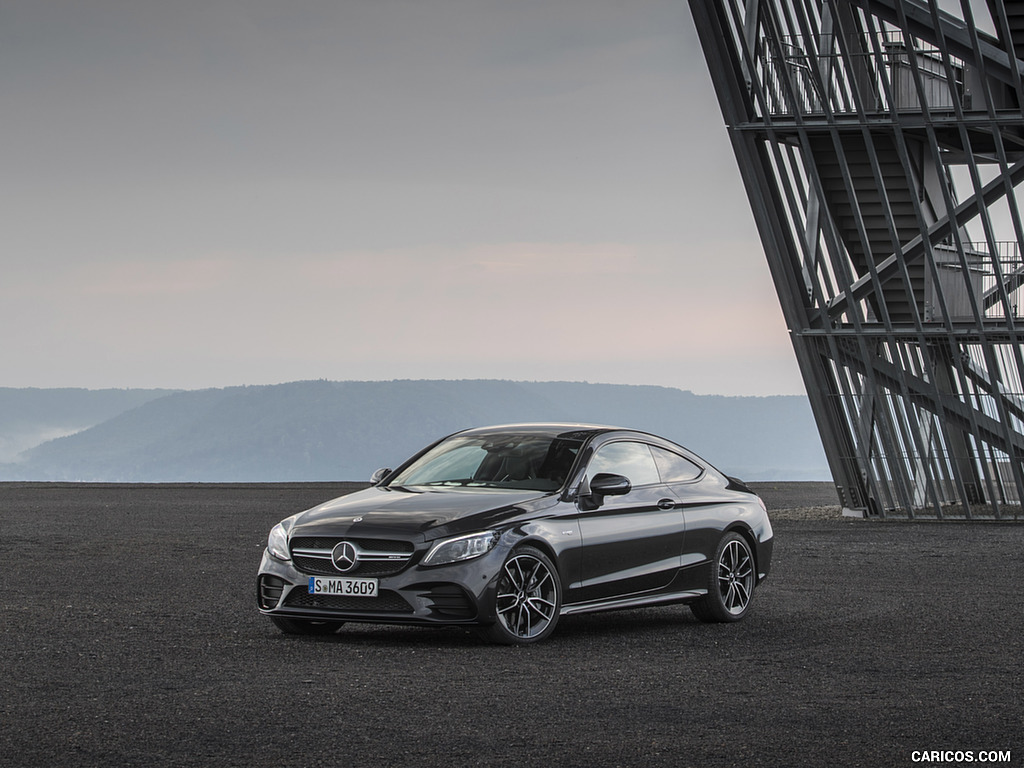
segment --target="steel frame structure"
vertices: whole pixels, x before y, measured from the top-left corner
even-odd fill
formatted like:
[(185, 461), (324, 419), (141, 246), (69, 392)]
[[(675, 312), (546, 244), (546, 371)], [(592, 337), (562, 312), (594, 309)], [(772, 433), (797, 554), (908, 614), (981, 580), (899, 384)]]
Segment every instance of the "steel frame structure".
[(940, 8), (936, 0), (688, 0), (844, 511), (853, 515), (945, 519), (1019, 519), (1024, 488), (1024, 300), (1024, 231), (1015, 190), (1024, 178), (1024, 0), (951, 0)]

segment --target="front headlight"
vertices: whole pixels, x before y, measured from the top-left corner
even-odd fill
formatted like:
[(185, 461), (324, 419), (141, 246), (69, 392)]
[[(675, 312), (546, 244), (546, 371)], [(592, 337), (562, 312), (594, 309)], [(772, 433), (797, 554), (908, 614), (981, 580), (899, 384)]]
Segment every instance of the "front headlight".
[(421, 563), (422, 566), (438, 566), (471, 559), (485, 554), (495, 546), (500, 537), (499, 533), (495, 531), (487, 531), (458, 537), (440, 541), (433, 546)]
[(287, 534), (282, 523), (278, 523), (271, 531), (268, 538), (267, 549), (270, 555), (276, 559), (285, 562), (289, 562), (291, 558), (289, 554)]

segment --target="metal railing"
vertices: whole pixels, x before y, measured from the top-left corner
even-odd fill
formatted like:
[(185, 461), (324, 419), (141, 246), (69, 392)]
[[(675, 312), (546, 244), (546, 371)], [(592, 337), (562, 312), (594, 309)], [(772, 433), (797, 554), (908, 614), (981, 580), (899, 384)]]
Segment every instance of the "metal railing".
[[(939, 247), (935, 248), (937, 281), (931, 284), (926, 299), (932, 315), (936, 315), (939, 304), (937, 291), (941, 291), (950, 319), (956, 321), (971, 321), (975, 319), (975, 305), (982, 320), (991, 319), (1019, 318), (1024, 307), (1024, 261), (1021, 256), (1019, 244), (1014, 241), (995, 242), (996, 253), (989, 253), (985, 248), (965, 244), (963, 261), (952, 247)], [(942, 317), (925, 317), (925, 321)]]
[(949, 56), (949, 70), (938, 49), (897, 32), (884, 32), (872, 38), (853, 38), (843, 47), (836, 36), (823, 35), (812, 41), (790, 35), (777, 41), (764, 40), (759, 53), (759, 69), (767, 112), (772, 115), (856, 113), (858, 103), (865, 112), (921, 111), (923, 105), (934, 111), (951, 111), (957, 103), (964, 109), (971, 109), (971, 99), (964, 87), (964, 62)]

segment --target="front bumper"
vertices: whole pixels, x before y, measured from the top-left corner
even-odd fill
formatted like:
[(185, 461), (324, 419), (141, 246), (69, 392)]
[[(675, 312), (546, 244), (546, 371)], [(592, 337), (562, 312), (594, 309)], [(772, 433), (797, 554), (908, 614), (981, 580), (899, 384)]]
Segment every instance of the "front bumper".
[[(402, 624), (440, 625), (447, 624), (489, 624), (495, 621), (493, 610), (494, 600), (488, 598), (495, 588), (496, 580), (509, 549), (500, 544), (488, 553), (475, 559), (449, 565), (426, 568), (412, 562), (397, 574), (378, 577), (378, 596), (373, 598), (335, 595), (311, 595), (308, 590), (309, 574), (298, 570), (292, 562), (281, 562), (264, 552), (257, 578), (257, 604), (263, 615), (316, 620), (332, 620)], [(360, 574), (356, 572), (344, 575), (358, 578)]]

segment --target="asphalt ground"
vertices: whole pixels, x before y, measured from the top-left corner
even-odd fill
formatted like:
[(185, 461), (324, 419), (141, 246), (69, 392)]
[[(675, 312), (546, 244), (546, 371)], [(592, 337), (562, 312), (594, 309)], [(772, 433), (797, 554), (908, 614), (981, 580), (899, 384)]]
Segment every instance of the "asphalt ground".
[[(734, 625), (702, 625), (680, 606), (564, 618), (548, 643), (526, 648), (487, 646), (466, 630), (349, 625), (327, 639), (282, 636), (254, 607), (255, 574), (267, 532), (276, 520), (346, 490), (340, 485), (81, 485), (0, 483), (0, 766), (809, 766), (977, 765), (982, 752), (1010, 753), (1009, 765), (1024, 765), (1024, 709), (1022, 705), (1024, 524), (898, 523), (842, 519), (827, 483), (759, 486), (775, 515), (774, 569), (747, 620)], [(914, 760), (923, 751), (971, 752), (975, 762)]]

